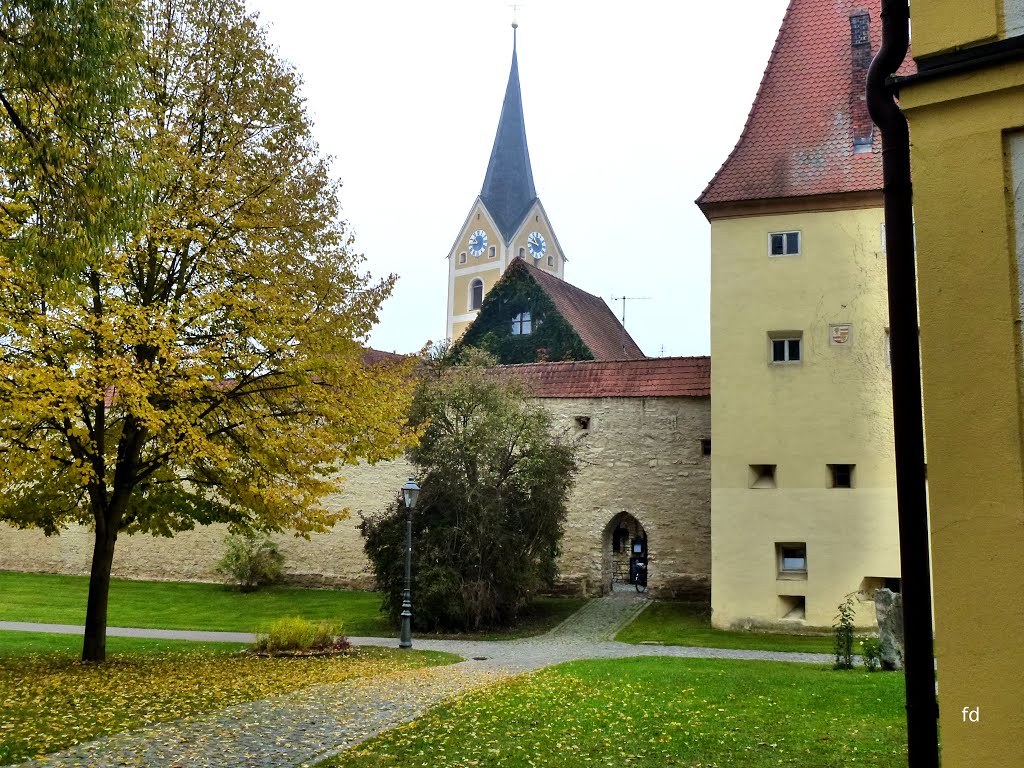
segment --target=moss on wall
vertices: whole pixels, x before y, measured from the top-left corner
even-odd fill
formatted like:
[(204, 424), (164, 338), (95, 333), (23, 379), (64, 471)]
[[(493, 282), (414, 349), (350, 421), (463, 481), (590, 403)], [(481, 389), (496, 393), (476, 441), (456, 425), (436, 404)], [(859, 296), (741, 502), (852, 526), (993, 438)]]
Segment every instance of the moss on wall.
[[(456, 350), (470, 346), (484, 350), (496, 358), (500, 364), (515, 364), (542, 361), (593, 360), (594, 355), (568, 321), (561, 315), (548, 295), (526, 271), (513, 263), (502, 278), (485, 297), (479, 315), (456, 345)], [(524, 311), (531, 312), (532, 332), (526, 335), (512, 335), (512, 318)]]

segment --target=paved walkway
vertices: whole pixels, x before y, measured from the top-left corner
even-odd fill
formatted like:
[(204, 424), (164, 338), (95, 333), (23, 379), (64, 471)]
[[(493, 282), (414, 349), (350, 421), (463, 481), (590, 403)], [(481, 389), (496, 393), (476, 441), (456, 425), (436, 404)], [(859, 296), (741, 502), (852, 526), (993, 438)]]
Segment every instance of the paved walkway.
[[(553, 630), (539, 637), (508, 641), (412, 640), (415, 649), (453, 652), (468, 660), (454, 665), (401, 672), (371, 679), (316, 686), (289, 694), (230, 707), (216, 712), (110, 736), (21, 765), (54, 768), (117, 766), (175, 766), (179, 768), (209, 768), (309, 766), (394, 726), (411, 721), (435, 704), (517, 674), (576, 659), (658, 656), (751, 659), (831, 663), (830, 655), (623, 644), (609, 639), (649, 604), (648, 599), (626, 593), (615, 593), (593, 601)], [(246, 642), (251, 636), (240, 633), (179, 632), (121, 629), (116, 634), (127, 636)], [(81, 633), (81, 627), (0, 622), (0, 628)], [(354, 645), (397, 646), (394, 638), (352, 638)]]

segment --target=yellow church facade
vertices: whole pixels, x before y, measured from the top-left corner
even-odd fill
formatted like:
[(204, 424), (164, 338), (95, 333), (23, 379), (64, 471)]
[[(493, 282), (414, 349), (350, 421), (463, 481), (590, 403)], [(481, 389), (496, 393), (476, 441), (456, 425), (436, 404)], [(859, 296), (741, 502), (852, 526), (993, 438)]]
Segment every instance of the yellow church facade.
[(862, 93), (867, 66), (880, 41), (879, 1), (792, 0), (739, 143), (697, 201), (711, 225), (712, 481), (712, 623), (718, 627), (777, 627), (796, 630), (832, 626), (839, 602), (854, 594), (858, 625), (875, 624), (873, 596), (878, 588), (900, 589), (900, 560), (894, 462), (881, 175), (880, 140), (867, 115)]
[(935, 638), (943, 765), (997, 768), (1024, 765), (1024, 687), (1019, 658), (1019, 640), (1024, 631), (1024, 379), (1021, 328), (1024, 298), (1024, 1), (984, 0), (968, 3), (951, 0), (914, 0), (911, 6), (913, 52), (919, 73), (900, 82), (900, 103), (909, 121), (916, 232), (925, 424), (927, 436)]
[(564, 257), (542, 205), (538, 199), (529, 208), (520, 225), (507, 244), (483, 201), (478, 197), (448, 256), (449, 264), (447, 326), (446, 338), (455, 340), (460, 338), (478, 314), (484, 298), (514, 258), (525, 258), (536, 267), (564, 279)]

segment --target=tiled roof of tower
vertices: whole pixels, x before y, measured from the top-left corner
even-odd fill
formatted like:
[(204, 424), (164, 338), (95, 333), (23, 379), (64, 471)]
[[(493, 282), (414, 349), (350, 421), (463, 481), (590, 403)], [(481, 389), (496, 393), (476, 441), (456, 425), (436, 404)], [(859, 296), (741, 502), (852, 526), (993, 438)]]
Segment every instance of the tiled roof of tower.
[(496, 134), (481, 191), (480, 197), (507, 243), (512, 237), (533, 203), (537, 199), (527, 143), (515, 44), (514, 38), (512, 63)]
[(498, 371), (504, 376), (513, 376), (525, 382), (532, 396), (540, 398), (654, 397), (705, 397), (710, 395), (710, 356), (696, 357), (672, 357), (611, 361), (606, 360), (536, 363), (501, 367)]
[(506, 274), (516, 268), (525, 269), (549, 296), (559, 312), (578, 334), (597, 360), (625, 360), (646, 358), (644, 354), (602, 298), (590, 294), (570, 284), (551, 273), (528, 264), (525, 260), (517, 257), (509, 265)]
[[(745, 125), (736, 146), (696, 202), (702, 207), (713, 203), (882, 190), (881, 142), (878, 131), (872, 129), (864, 100), (864, 77), (867, 63), (881, 45), (880, 0), (791, 0)], [(851, 17), (868, 13), (870, 46), (853, 47)], [(854, 132), (871, 135), (871, 152), (853, 153)], [(914, 71), (910, 59), (900, 73)]]

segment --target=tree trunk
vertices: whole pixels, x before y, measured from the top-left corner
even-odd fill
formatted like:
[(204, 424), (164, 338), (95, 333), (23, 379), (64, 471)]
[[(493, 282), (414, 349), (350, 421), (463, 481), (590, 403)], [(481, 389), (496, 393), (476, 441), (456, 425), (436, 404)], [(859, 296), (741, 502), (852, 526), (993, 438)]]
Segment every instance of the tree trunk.
[(110, 577), (117, 534), (116, 528), (98, 524), (96, 530), (89, 586), (87, 610), (82, 655), (82, 661), (103, 662), (106, 656), (106, 634)]

